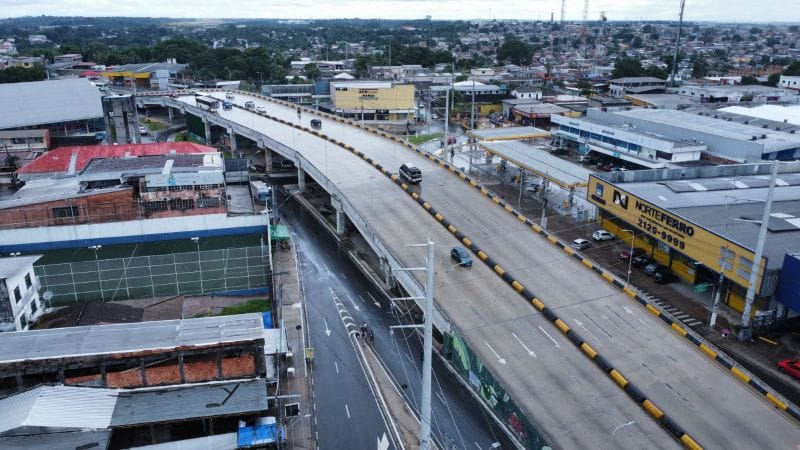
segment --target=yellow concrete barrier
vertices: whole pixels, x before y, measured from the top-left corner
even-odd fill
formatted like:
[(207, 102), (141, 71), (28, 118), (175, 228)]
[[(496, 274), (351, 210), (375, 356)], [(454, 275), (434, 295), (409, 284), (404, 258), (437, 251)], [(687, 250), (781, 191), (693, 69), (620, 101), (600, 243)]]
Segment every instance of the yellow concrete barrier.
[(619, 387), (624, 388), (628, 383), (627, 379), (624, 378), (616, 369), (612, 369), (610, 373), (609, 374), (610, 376), (615, 382)]
[(690, 450), (701, 450), (704, 448), (701, 446), (688, 435), (684, 434), (680, 439), (680, 441), (684, 446), (686, 448)]
[(659, 408), (648, 399), (643, 402), (643, 406), (648, 413), (656, 419), (660, 419), (664, 414)]

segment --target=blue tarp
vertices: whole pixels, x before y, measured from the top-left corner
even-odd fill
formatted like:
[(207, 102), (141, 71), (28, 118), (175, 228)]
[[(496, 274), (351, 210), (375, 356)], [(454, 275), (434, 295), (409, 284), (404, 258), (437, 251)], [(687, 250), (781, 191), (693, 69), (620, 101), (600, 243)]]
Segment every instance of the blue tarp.
[(783, 263), (776, 293), (776, 299), (780, 302), (796, 312), (800, 312), (800, 260), (796, 255), (786, 254)]
[(280, 434), (280, 441), (285, 443), (285, 433), (283, 429), (276, 424), (263, 425), (243, 427), (239, 428), (237, 438), (237, 444), (239, 448), (245, 448), (276, 443), (278, 438), (278, 434)]
[(271, 312), (263, 312), (262, 314), (263, 322), (263, 326), (265, 329), (269, 329), (273, 328), (271, 316)]

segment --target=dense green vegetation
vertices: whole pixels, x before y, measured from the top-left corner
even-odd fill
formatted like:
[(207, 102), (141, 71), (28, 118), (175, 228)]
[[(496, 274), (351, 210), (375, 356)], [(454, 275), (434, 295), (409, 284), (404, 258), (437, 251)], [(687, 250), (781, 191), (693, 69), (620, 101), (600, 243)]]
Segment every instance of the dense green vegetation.
[(0, 83), (8, 83), (32, 81), (39, 81), (47, 78), (46, 69), (42, 66), (38, 64), (31, 68), (17, 67), (11, 67), (0, 71)]
[(269, 301), (262, 299), (256, 299), (254, 300), (250, 300), (245, 303), (223, 308), (219, 313), (213, 314), (215, 316), (223, 316), (259, 312), (257, 313), (269, 311)]

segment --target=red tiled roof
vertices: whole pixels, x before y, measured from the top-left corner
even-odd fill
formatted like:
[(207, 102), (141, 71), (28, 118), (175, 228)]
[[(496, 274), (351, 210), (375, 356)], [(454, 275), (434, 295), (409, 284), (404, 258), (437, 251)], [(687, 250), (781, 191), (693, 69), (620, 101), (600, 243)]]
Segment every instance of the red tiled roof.
[(162, 155), (166, 155), (172, 152), (182, 154), (213, 153), (217, 152), (216, 148), (190, 142), (167, 142), (163, 143), (135, 144), (113, 145), (73, 146), (57, 148), (42, 155), (18, 170), (19, 173), (34, 173), (67, 172), (69, 168), (71, 156), (77, 154), (75, 173), (80, 172), (94, 159), (120, 158), (124, 157)]

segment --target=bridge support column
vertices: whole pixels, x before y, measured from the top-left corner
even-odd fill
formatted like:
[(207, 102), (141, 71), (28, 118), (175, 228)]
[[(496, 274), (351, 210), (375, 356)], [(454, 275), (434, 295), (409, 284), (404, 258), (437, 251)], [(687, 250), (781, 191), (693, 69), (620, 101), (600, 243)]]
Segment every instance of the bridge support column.
[(331, 203), (334, 208), (336, 212), (336, 232), (338, 236), (343, 236), (345, 231), (346, 219), (346, 215), (342, 206), (341, 202), (334, 196), (331, 197)]
[(263, 140), (259, 140), (255, 143), (258, 150), (264, 152), (264, 165), (266, 173), (272, 173), (272, 159), (271, 150), (265, 146)]
[(235, 155), (238, 150), (237, 142), (236, 138), (236, 134), (233, 129), (229, 129), (228, 132), (229, 134), (230, 148), (233, 154)]
[(568, 203), (570, 207), (574, 205), (574, 200), (575, 186), (571, 186), (569, 189)]
[(305, 177), (305, 172), (302, 168), (298, 167), (297, 169), (298, 179), (298, 191), (302, 193), (303, 191), (304, 193), (306, 188)]
[(173, 108), (169, 107), (167, 107), (168, 113), (169, 123), (172, 124), (173, 124), (174, 113)]
[(207, 145), (211, 145), (211, 128), (210, 123), (205, 117), (203, 120), (204, 125), (205, 139), (206, 146)]

